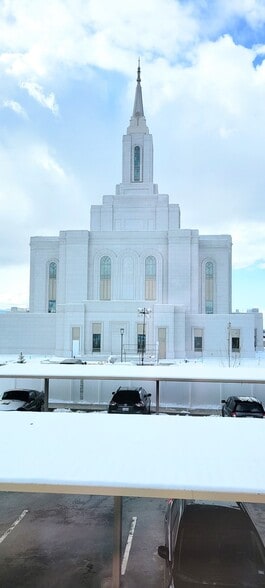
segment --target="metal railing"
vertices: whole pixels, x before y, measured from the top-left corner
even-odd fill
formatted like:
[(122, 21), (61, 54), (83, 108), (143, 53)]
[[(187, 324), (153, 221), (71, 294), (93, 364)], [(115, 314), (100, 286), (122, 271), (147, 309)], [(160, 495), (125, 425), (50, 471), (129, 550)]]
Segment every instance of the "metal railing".
[(123, 361), (130, 361), (130, 359), (137, 359), (138, 363), (142, 363), (142, 357), (143, 359), (143, 363), (146, 364), (153, 363), (157, 363), (157, 345), (145, 345), (144, 349), (140, 346), (133, 344), (125, 344), (123, 347)]

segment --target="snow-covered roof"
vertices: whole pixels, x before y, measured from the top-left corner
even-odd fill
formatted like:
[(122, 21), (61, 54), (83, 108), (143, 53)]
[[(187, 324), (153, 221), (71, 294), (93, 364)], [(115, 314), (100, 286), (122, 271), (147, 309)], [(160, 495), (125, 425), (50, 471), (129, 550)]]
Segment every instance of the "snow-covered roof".
[(265, 502), (265, 472), (264, 463), (265, 419), (233, 419), (217, 417), (202, 417), (155, 415), (112, 415), (105, 413), (11, 413), (0, 413), (0, 435), (1, 451), (0, 490), (72, 493), (119, 496), (212, 498), (258, 502)]
[(10, 362), (0, 366), (0, 378), (29, 378), (68, 379), (80, 379), (85, 378), (99, 380), (105, 379), (116, 380), (124, 379), (148, 381), (162, 380), (175, 381), (225, 382), (265, 383), (265, 368), (257, 365), (247, 366), (225, 367), (216, 364), (208, 364), (188, 362), (187, 363), (168, 365), (137, 365), (121, 363), (107, 364), (88, 364), (84, 365), (76, 364), (43, 363), (40, 361), (33, 361), (22, 364)]

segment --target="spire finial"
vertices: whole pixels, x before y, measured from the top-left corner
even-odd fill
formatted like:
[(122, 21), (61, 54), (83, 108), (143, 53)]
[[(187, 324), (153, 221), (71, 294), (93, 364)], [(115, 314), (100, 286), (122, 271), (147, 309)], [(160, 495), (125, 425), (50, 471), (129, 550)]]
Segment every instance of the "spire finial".
[(139, 83), (141, 82), (140, 71), (141, 73), (140, 66), (140, 58), (138, 58), (138, 62), (137, 77), (137, 82)]
[(143, 104), (142, 95), (140, 71), (140, 58), (138, 59), (137, 80), (137, 84), (136, 88), (134, 106), (133, 113), (133, 117), (138, 119), (142, 117), (144, 117)]

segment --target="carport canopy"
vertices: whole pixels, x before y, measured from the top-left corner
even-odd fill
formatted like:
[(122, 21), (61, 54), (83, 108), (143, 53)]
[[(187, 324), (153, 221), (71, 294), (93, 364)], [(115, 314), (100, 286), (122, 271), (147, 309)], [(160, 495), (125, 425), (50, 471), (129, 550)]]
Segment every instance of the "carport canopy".
[[(180, 497), (265, 502), (265, 472), (264, 465), (265, 419), (233, 419), (217, 417), (199, 417), (160, 415), (111, 415), (104, 413), (80, 413), (60, 412), (38, 413), (0, 412), (1, 467), (0, 472), (0, 490), (17, 491), (90, 494), (99, 495), (175, 498)], [(146, 459), (138, 458), (144, 454)]]

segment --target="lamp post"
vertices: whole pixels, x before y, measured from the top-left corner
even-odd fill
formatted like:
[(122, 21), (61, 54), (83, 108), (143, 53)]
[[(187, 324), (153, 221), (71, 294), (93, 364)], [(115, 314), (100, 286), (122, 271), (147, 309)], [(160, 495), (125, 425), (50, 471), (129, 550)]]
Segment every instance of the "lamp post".
[(138, 308), (138, 314), (143, 316), (143, 331), (142, 335), (141, 354), (141, 365), (145, 364), (144, 363), (144, 356), (146, 348), (146, 335), (145, 331), (146, 325), (146, 317), (150, 317), (149, 316), (151, 312), (151, 309), (148, 309), (144, 307), (145, 308)]
[(121, 348), (120, 352), (121, 362), (123, 362), (123, 340), (124, 332), (124, 328), (120, 328), (121, 344)]

